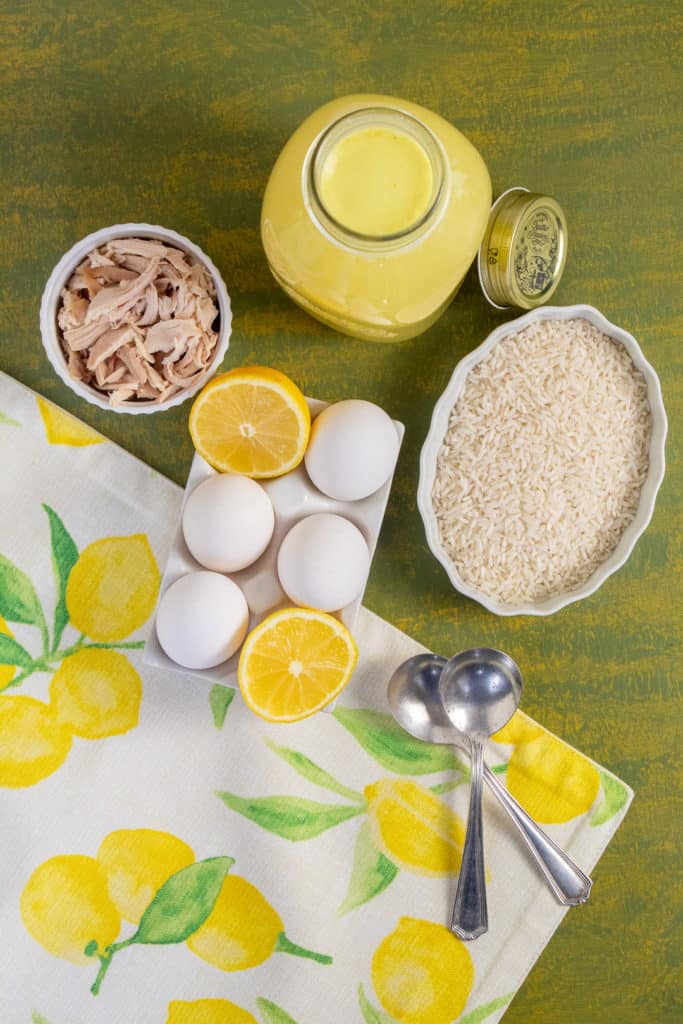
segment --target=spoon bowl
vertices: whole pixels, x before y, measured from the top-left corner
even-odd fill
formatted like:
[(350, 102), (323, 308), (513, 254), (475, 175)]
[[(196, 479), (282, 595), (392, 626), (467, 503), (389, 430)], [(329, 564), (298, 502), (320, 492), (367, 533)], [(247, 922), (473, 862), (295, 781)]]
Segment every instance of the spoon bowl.
[(446, 716), (459, 731), (470, 738), (487, 739), (507, 723), (519, 706), (522, 689), (521, 673), (515, 662), (506, 653), (490, 648), (475, 648), (458, 653), (444, 665), (440, 678), (439, 689)]
[(466, 746), (465, 738), (458, 735), (444, 708), (439, 689), (439, 682), (447, 659), (434, 654), (425, 653), (413, 657), (402, 663), (392, 676), (388, 686), (387, 696), (391, 712), (398, 724), (414, 737), (425, 742), (451, 745), (459, 743)]

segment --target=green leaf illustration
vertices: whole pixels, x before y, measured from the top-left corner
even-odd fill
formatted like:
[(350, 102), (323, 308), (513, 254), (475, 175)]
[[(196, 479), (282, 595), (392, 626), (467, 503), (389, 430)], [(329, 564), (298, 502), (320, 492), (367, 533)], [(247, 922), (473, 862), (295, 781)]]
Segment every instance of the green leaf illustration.
[(361, 827), (356, 842), (351, 877), (346, 895), (337, 912), (340, 916), (367, 902), (387, 888), (398, 874), (398, 868), (382, 852), (377, 850), (372, 841), (369, 822), (365, 821)]
[(57, 588), (58, 599), (55, 609), (54, 620), (52, 650), (56, 651), (65, 628), (69, 620), (69, 616), (66, 605), (66, 589), (69, 575), (79, 556), (78, 548), (57, 513), (47, 505), (43, 503), (43, 508), (48, 516), (50, 529), (51, 540), (52, 562)]
[(348, 730), (367, 752), (385, 768), (397, 774), (420, 775), (455, 769), (463, 771), (466, 767), (451, 748), (422, 742), (410, 736), (398, 726), (390, 715), (360, 708), (356, 709), (339, 707), (332, 714), (342, 726)]
[[(201, 926), (212, 911), (226, 876), (235, 859), (228, 857), (215, 857), (194, 863), (170, 876), (157, 892), (143, 914), (136, 932), (131, 936), (109, 946), (101, 953), (96, 954), (100, 961), (100, 968), (91, 989), (92, 995), (98, 995), (103, 981), (110, 967), (114, 955), (123, 949), (136, 944), (173, 944), (183, 942)], [(87, 955), (96, 955), (91, 942), (85, 949)]]
[(307, 959), (310, 959), (320, 964), (329, 965), (333, 963), (333, 958), (326, 954), (322, 954), (302, 946), (290, 940), (284, 931), (279, 933), (274, 947), (273, 952), (281, 952)]
[(596, 826), (601, 825), (612, 818), (624, 807), (628, 800), (628, 791), (621, 781), (606, 772), (599, 770), (604, 799), (596, 809), (590, 820), (590, 826)]
[(22, 645), (18, 643), (15, 639), (4, 633), (0, 633), (0, 664), (16, 666), (27, 669), (32, 666), (33, 660), (31, 656)]
[(468, 1013), (463, 1017), (459, 1018), (458, 1024), (479, 1024), (496, 1011), (504, 1007), (510, 1002), (515, 993), (511, 993), (505, 996), (497, 998), (487, 1003)]
[(12, 418), (6, 414), (0, 411), (0, 424), (18, 427), (20, 426), (20, 423)]
[(29, 577), (0, 553), (0, 614), (9, 622), (43, 626), (45, 621), (42, 609), (38, 597)]
[(364, 1023), (365, 1024), (397, 1024), (394, 1018), (383, 1012), (377, 1009), (370, 1003), (365, 994), (362, 984), (358, 988), (359, 1003)]
[(218, 797), (230, 808), (268, 831), (294, 842), (306, 840), (317, 836), (326, 830), (364, 812), (365, 808), (360, 805), (324, 804), (297, 797), (279, 796), (256, 798), (243, 798), (226, 791), (216, 793)]
[(268, 1000), (261, 997), (257, 997), (256, 1004), (262, 1018), (263, 1024), (298, 1024), (295, 1020), (280, 1007)]
[(209, 695), (209, 701), (215, 726), (220, 729), (223, 725), (229, 708), (235, 696), (235, 689), (221, 684), (216, 684), (212, 686)]
[(157, 892), (143, 914), (132, 941), (143, 944), (167, 944), (183, 942), (199, 928), (211, 913), (226, 876), (235, 860), (229, 857), (215, 857), (194, 863), (172, 874)]
[(275, 753), (289, 764), (300, 775), (315, 785), (329, 790), (359, 803), (364, 803), (365, 799), (362, 794), (345, 786), (303, 754), (295, 750), (278, 745), (271, 741), (266, 739), (266, 745)]
[(462, 774), (455, 778), (429, 787), (430, 791), (437, 795), (442, 795), (455, 789), (461, 785), (469, 781), (469, 776)]

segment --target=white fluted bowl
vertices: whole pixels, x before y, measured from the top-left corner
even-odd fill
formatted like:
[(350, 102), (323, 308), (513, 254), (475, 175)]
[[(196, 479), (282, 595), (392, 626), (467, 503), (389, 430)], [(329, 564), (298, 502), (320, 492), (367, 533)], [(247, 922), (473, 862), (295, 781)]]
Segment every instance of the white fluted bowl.
[[(627, 561), (637, 541), (651, 520), (657, 494), (665, 473), (665, 442), (667, 430), (667, 419), (663, 403), (659, 378), (632, 335), (609, 321), (594, 307), (587, 305), (573, 305), (564, 307), (539, 307), (495, 329), (482, 344), (458, 363), (446, 388), (435, 405), (428, 434), (421, 452), (417, 500), (429, 547), (446, 571), (454, 588), (498, 615), (548, 615), (595, 592), (603, 582)], [(645, 379), (652, 420), (648, 473), (642, 488), (637, 513), (623, 534), (616, 548), (582, 585), (540, 601), (515, 604), (503, 604), (463, 581), (442, 544), (432, 500), (432, 492), (435, 480), (438, 454), (447, 431), (450, 414), (462, 391), (469, 372), (486, 357), (497, 343), (507, 336), (518, 332), (530, 324), (544, 320), (566, 320), (584, 318), (610, 337), (622, 343), (634, 363)]]
[[(206, 254), (190, 240), (174, 231), (160, 226), (143, 223), (126, 223), (101, 229), (83, 238), (64, 254), (51, 273), (43, 293), (40, 310), (40, 327), (43, 344), (50, 363), (63, 382), (76, 394), (90, 403), (111, 412), (130, 414), (148, 414), (166, 410), (179, 405), (195, 395), (218, 369), (228, 349), (232, 319), (230, 299), (220, 272)], [(106, 394), (83, 382), (74, 379), (68, 374), (67, 361), (60, 342), (57, 316), (61, 301), (61, 292), (77, 267), (88, 254), (96, 248), (114, 239), (132, 237), (165, 242), (191, 255), (206, 268), (215, 285), (220, 318), (218, 337), (213, 357), (201, 378), (190, 387), (160, 403), (124, 402), (117, 406), (110, 405)]]

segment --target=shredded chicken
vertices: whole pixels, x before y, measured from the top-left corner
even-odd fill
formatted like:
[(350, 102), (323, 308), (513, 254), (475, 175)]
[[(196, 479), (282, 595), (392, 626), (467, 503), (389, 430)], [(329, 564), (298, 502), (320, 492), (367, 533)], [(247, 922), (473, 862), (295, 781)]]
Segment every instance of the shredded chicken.
[(110, 405), (160, 402), (199, 381), (210, 363), (218, 340), (215, 284), (205, 267), (184, 252), (153, 239), (126, 238), (113, 240), (90, 253), (75, 270), (63, 291), (57, 319), (69, 374), (109, 396)]

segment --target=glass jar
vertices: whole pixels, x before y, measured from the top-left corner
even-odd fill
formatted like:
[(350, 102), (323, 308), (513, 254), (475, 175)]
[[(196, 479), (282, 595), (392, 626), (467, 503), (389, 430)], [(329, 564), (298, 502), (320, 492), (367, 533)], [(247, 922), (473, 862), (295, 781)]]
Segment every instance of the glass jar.
[(332, 101), (312, 114), (287, 142), (273, 169), (265, 192), (261, 220), (261, 237), (272, 274), (289, 296), (310, 314), (343, 333), (368, 340), (394, 342), (420, 335), (439, 317), (456, 293), (482, 242), (491, 203), (491, 182), (484, 162), (470, 142), (442, 117), (416, 104), (380, 95), (355, 95)]

